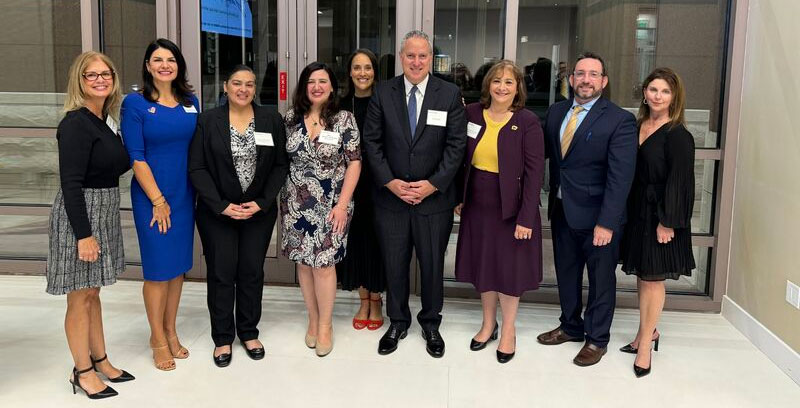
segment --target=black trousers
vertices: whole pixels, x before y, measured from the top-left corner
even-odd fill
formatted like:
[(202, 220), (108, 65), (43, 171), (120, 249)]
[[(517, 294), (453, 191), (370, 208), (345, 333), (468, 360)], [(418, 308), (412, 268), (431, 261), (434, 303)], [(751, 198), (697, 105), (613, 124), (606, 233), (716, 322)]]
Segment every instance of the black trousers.
[(249, 220), (237, 221), (224, 216), (212, 214), (208, 209), (199, 206), (195, 216), (202, 243), (207, 267), (207, 300), (211, 323), (212, 337), (216, 347), (232, 344), (237, 334), (241, 342), (258, 338), (259, 332), (257, 326), (261, 317), (264, 276), (263, 268), (267, 249), (269, 244), (277, 213), (276, 208), (272, 208), (270, 213), (259, 212)]
[[(587, 341), (604, 348), (609, 342), (609, 334), (615, 308), (616, 294), (616, 277), (615, 272), (619, 257), (619, 244), (621, 240), (621, 232), (614, 231), (610, 244), (599, 247), (593, 245), (593, 229), (571, 229), (565, 218), (562, 202), (559, 198), (554, 203), (551, 222), (555, 266), (561, 307), (560, 326), (570, 336), (585, 337)], [(589, 290), (586, 308), (582, 319), (581, 314), (583, 308), (582, 291), (584, 266), (588, 270)]]
[(397, 212), (376, 206), (376, 228), (378, 233), (387, 282), (387, 314), (393, 324), (399, 324), (408, 329), (411, 322), (411, 315), (408, 302), (410, 292), (409, 285), (409, 273), (412, 250), (415, 250), (420, 268), (422, 310), (416, 316), (419, 323), (426, 330), (438, 329), (442, 319), (441, 314), (443, 302), (443, 278), (444, 256), (453, 224), (453, 212), (450, 210), (429, 215), (418, 214), (412, 209)]

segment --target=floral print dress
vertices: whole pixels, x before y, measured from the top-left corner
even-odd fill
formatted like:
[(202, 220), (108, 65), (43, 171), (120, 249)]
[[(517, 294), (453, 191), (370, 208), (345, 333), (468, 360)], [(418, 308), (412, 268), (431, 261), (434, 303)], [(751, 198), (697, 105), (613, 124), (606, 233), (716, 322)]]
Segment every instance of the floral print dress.
[(290, 170), (280, 196), (280, 207), (282, 223), (282, 254), (292, 261), (313, 267), (330, 267), (341, 261), (346, 253), (347, 234), (354, 209), (352, 199), (347, 208), (347, 221), (344, 233), (333, 233), (331, 222), (327, 221), (328, 214), (339, 201), (347, 166), (350, 162), (361, 160), (360, 138), (354, 116), (349, 111), (340, 111), (325, 129), (339, 134), (339, 141), (336, 145), (321, 143), (318, 137), (311, 141), (302, 119), (298, 117), (297, 124), (291, 125), (295, 120), (293, 110), (286, 114), (287, 132), (286, 148), (290, 161)]

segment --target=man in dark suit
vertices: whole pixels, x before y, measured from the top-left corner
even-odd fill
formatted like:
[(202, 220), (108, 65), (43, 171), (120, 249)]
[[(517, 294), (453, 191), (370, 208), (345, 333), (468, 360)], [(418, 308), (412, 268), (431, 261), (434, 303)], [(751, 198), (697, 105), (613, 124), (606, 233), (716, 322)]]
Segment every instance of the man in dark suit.
[(380, 84), (372, 96), (365, 121), (363, 140), (366, 161), (371, 168), (377, 189), (374, 195), (376, 221), (387, 278), (387, 312), (392, 324), (379, 342), (378, 353), (388, 354), (396, 350), (399, 340), (405, 337), (411, 322), (409, 304), (409, 267), (413, 248), (416, 252), (420, 268), (422, 309), (417, 316), (428, 353), (434, 357), (444, 356), (445, 344), (439, 332), (443, 299), (443, 278), (444, 256), (453, 222), (453, 209), (458, 202), (454, 180), (463, 158), (466, 144), (466, 120), (461, 95), (456, 86), (431, 75), (432, 45), (425, 32), (414, 30), (404, 36), (399, 54), (403, 68), (403, 74)]
[[(537, 336), (541, 344), (554, 345), (570, 341), (586, 342), (573, 361), (581, 367), (598, 363), (606, 351), (615, 306), (616, 270), (621, 235), (625, 219), (626, 200), (634, 175), (637, 150), (637, 132), (635, 117), (601, 96), (608, 81), (604, 62), (600, 56), (592, 53), (584, 53), (578, 57), (574, 72), (568, 77), (575, 94), (572, 99), (554, 104), (547, 112), (544, 128), (547, 155), (550, 165), (550, 189), (548, 215), (551, 220), (555, 264), (562, 312), (559, 327)], [(584, 266), (588, 269), (589, 285), (588, 301), (582, 318), (582, 287)]]

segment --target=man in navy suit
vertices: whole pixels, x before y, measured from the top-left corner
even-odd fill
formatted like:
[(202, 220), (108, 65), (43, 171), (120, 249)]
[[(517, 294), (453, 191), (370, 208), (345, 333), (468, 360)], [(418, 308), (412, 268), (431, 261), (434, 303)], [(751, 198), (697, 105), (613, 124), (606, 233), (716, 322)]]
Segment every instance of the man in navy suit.
[[(634, 176), (638, 142), (636, 121), (633, 115), (601, 96), (608, 81), (605, 64), (601, 57), (593, 53), (584, 53), (578, 57), (574, 71), (569, 78), (574, 94), (574, 98), (551, 105), (546, 115), (544, 126), (546, 149), (550, 167), (550, 189), (548, 215), (551, 221), (555, 265), (562, 313), (559, 327), (538, 336), (538, 342), (547, 345), (555, 345), (571, 341), (586, 342), (572, 362), (582, 367), (596, 364), (606, 352), (615, 305), (616, 291), (616, 269), (622, 232), (626, 217), (625, 213), (627, 196)], [(582, 317), (582, 287), (584, 266), (588, 270), (589, 290), (587, 305)]]
[(443, 299), (443, 278), (444, 256), (453, 223), (453, 209), (458, 201), (454, 179), (461, 165), (466, 145), (466, 119), (460, 91), (456, 86), (429, 74), (434, 51), (429, 38), (423, 31), (412, 31), (404, 36), (399, 54), (403, 68), (403, 74), (378, 85), (371, 98), (364, 126), (363, 145), (366, 160), (372, 171), (376, 189), (374, 196), (376, 223), (387, 280), (387, 312), (392, 324), (379, 342), (378, 353), (389, 354), (396, 350), (399, 341), (405, 337), (412, 320), (409, 305), (409, 267), (413, 248), (419, 261), (422, 309), (417, 316), (428, 353), (436, 358), (444, 356), (445, 344), (439, 332)]

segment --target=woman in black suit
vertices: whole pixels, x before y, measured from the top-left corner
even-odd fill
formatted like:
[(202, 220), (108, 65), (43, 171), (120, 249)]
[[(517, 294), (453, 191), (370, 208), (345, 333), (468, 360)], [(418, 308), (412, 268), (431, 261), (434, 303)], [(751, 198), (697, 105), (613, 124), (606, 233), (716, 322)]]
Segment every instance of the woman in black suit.
[(240, 65), (235, 67), (224, 84), (229, 103), (200, 114), (195, 134), (190, 147), (189, 170), (191, 181), (198, 194), (196, 220), (207, 265), (208, 303), (215, 349), (212, 357), (217, 366), (225, 368), (231, 361), (231, 346), (236, 334), (250, 358), (257, 360), (264, 357), (264, 348), (258, 338), (264, 275), (263, 265), (277, 214), (276, 198), (288, 171), (288, 163), (285, 151), (285, 126), (278, 111), (254, 104), (256, 78), (251, 68)]

